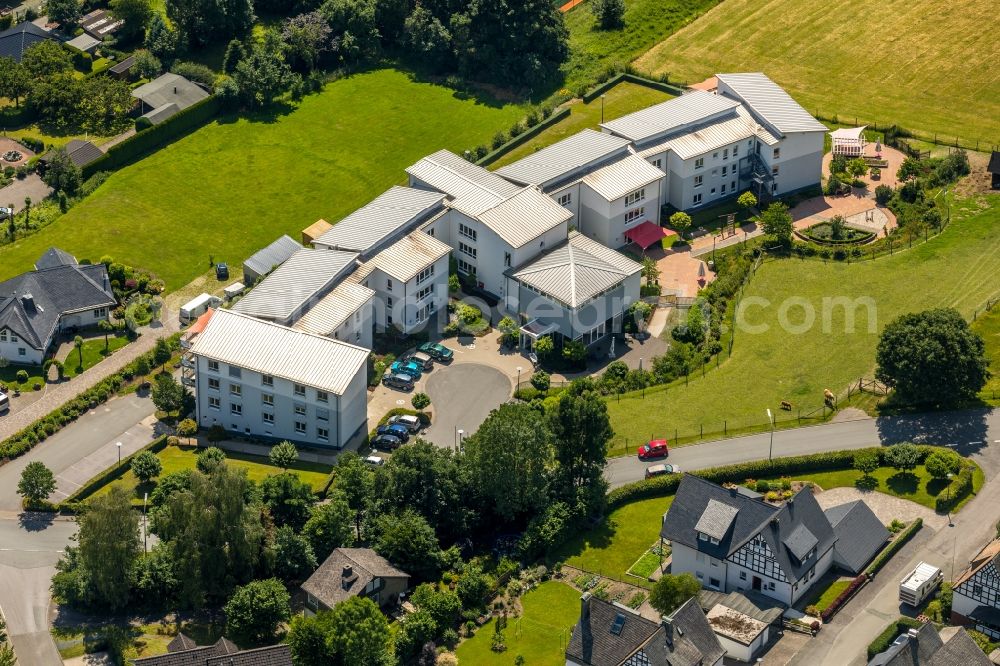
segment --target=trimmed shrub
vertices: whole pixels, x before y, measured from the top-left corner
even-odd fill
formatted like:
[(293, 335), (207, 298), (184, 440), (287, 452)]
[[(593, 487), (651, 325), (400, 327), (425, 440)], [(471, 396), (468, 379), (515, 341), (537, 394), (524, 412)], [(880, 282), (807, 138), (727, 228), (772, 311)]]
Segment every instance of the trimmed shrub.
[(848, 600), (855, 592), (859, 588), (867, 582), (868, 577), (864, 572), (851, 581), (851, 582), (836, 598), (828, 607), (822, 610), (820, 616), (824, 623), (828, 622)]
[(935, 508), (937, 512), (949, 512), (973, 490), (973, 482), (975, 467), (964, 460), (960, 470), (952, 479), (948, 486), (938, 494), (935, 500)]
[(922, 528), (922, 518), (917, 518), (907, 526), (907, 528), (900, 532), (893, 541), (878, 554), (863, 573), (869, 576), (874, 576), (913, 536), (918, 531)]
[(896, 638), (910, 628), (919, 629), (924, 624), (915, 619), (907, 617), (901, 617), (893, 622), (873, 641), (867, 646), (867, 655), (869, 660), (888, 649)]

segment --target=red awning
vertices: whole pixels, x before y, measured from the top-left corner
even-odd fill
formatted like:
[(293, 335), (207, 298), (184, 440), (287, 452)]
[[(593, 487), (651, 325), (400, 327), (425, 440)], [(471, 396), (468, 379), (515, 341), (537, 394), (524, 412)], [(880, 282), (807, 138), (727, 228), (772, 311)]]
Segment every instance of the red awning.
[(647, 220), (635, 227), (626, 231), (624, 236), (644, 250), (665, 237), (676, 234), (675, 232), (664, 228), (652, 222)]

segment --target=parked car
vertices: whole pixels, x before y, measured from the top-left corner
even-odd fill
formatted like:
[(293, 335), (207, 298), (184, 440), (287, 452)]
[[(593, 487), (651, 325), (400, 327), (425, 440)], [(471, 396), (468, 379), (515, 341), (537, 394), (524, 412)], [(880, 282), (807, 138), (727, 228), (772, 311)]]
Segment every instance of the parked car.
[(372, 449), (393, 450), (404, 444), (402, 440), (395, 436), (390, 434), (379, 434), (369, 442)]
[(397, 424), (404, 426), (412, 433), (416, 433), (421, 429), (422, 425), (418, 417), (411, 415), (395, 415), (388, 420), (388, 424), (394, 425)]
[(8, 411), (10, 407), (10, 401), (8, 396), (6, 393), (0, 392), (0, 413)]
[(415, 382), (417, 380), (421, 377), (422, 370), (418, 363), (411, 361), (398, 360), (391, 365), (390, 370), (393, 374), (406, 374), (411, 376)]
[(668, 445), (665, 439), (652, 440), (648, 443), (639, 447), (637, 452), (639, 460), (645, 460), (653, 458), (660, 458), (668, 456)]
[(229, 273), (228, 266), (225, 262), (217, 263), (215, 268), (216, 272), (217, 279), (221, 281), (229, 279)]
[(378, 427), (376, 432), (379, 436), (385, 434), (394, 436), (398, 438), (404, 443), (408, 441), (409, 437), (409, 431), (404, 425), (390, 425), (386, 424)]
[(14, 212), (12, 208), (6, 207), (0, 207), (0, 219), (5, 219), (13, 216)]
[(412, 390), (414, 386), (414, 381), (411, 375), (388, 372), (383, 377), (383, 384), (391, 388), (394, 388), (406, 391)]
[(454, 356), (454, 352), (441, 344), (432, 342), (427, 342), (422, 344), (418, 347), (418, 351), (426, 354), (436, 361), (445, 363), (451, 361)]
[(385, 465), (386, 459), (376, 455), (370, 455), (365, 458), (364, 461), (367, 464), (374, 466), (380, 466)]
[(423, 352), (417, 351), (407, 355), (403, 360), (415, 362), (420, 365), (423, 371), (428, 371), (432, 370), (434, 365), (432, 357)]
[(681, 471), (680, 467), (676, 465), (666, 464), (658, 464), (647, 467), (645, 471), (645, 478), (651, 478), (657, 476), (675, 473), (680, 473)]

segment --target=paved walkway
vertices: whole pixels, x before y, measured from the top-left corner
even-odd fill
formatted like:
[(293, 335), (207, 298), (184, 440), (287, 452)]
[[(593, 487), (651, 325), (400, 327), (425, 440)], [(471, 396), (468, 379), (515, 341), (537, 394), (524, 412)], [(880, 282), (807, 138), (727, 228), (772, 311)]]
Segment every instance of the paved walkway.
[(52, 193), (52, 189), (42, 181), (38, 175), (34, 173), (22, 179), (14, 179), (12, 183), (0, 190), (0, 206), (7, 206), (11, 203), (16, 212), (23, 210), (25, 197), (29, 197), (33, 203), (40, 202)]

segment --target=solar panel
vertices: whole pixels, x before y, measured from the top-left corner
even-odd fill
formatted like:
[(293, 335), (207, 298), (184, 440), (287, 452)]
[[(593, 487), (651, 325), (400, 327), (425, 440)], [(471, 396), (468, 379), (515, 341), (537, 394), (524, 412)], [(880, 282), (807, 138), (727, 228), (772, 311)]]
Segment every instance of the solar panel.
[(611, 627), (610, 632), (614, 635), (620, 635), (623, 629), (626, 620), (625, 616), (620, 613), (617, 614), (613, 623)]

